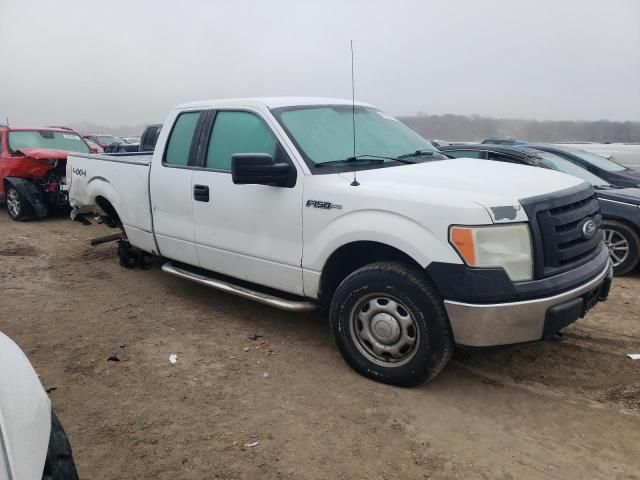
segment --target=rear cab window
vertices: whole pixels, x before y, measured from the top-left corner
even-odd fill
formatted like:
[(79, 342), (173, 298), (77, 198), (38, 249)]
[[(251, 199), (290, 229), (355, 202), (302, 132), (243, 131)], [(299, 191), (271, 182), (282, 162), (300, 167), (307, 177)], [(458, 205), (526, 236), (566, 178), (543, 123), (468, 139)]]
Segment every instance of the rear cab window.
[(170, 134), (164, 156), (163, 163), (169, 166), (185, 166), (189, 165), (189, 160), (193, 144), (198, 142), (194, 142), (194, 134), (202, 113), (201, 111), (195, 111), (181, 113), (177, 118)]

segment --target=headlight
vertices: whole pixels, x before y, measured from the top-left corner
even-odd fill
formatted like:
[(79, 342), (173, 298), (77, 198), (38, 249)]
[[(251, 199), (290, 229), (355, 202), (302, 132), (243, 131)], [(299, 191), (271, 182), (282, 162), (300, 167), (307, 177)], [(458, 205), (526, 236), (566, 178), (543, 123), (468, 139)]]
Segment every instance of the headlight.
[(512, 281), (532, 280), (533, 276), (533, 269), (532, 246), (530, 232), (527, 224), (513, 224), (472, 227), (468, 226), (451, 226), (450, 231), (450, 242), (467, 265), (473, 267), (503, 267)]

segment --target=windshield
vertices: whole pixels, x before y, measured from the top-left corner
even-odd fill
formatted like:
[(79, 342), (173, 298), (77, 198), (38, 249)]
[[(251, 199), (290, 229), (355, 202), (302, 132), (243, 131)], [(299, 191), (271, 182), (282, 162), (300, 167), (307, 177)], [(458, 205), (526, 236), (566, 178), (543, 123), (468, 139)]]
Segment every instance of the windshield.
[[(312, 166), (328, 162), (338, 162), (345, 161), (354, 155), (352, 106), (348, 105), (333, 106), (329, 105), (303, 107), (287, 107), (276, 109), (273, 112), (279, 122), (288, 133), (307, 162)], [(374, 108), (368, 107), (355, 107), (355, 127), (356, 133), (355, 156), (365, 156), (357, 160), (367, 162), (366, 156), (389, 157), (385, 159), (377, 159), (378, 163), (394, 163), (394, 158), (421, 150), (432, 152), (439, 152), (431, 143), (394, 118)]]
[(558, 148), (574, 155), (594, 166), (610, 172), (623, 171), (627, 169), (623, 166), (618, 164), (606, 158), (594, 153), (575, 148), (559, 147)]
[(8, 137), (9, 148), (11, 152), (24, 148), (37, 148), (54, 149), (85, 153), (89, 153), (89, 147), (81, 138), (78, 134), (68, 131), (34, 130), (28, 130), (26, 131), (10, 131)]
[(112, 136), (108, 136), (100, 135), (102, 136), (97, 136), (97, 138), (100, 144), (105, 145), (110, 145), (113, 143), (121, 144), (124, 143), (122, 139), (118, 137)]
[(537, 153), (535, 156), (538, 161), (537, 163), (541, 166), (568, 174), (580, 178), (589, 182), (595, 186), (608, 186), (609, 184), (604, 180), (570, 161), (553, 154), (544, 152), (545, 153)]

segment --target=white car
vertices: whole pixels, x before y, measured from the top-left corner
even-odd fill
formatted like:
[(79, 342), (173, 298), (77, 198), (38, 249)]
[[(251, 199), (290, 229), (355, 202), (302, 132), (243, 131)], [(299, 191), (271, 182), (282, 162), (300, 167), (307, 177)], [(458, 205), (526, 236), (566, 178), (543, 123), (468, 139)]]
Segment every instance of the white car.
[(434, 377), (449, 361), (455, 344), (482, 347), (541, 340), (584, 315), (597, 301), (606, 299), (612, 273), (600, 228), (602, 221), (592, 187), (584, 181), (559, 172), (475, 159), (437, 160), (442, 157), (429, 142), (392, 117), (370, 105), (337, 99), (301, 98), (268, 98), (205, 101), (180, 105), (167, 116), (153, 155), (118, 156), (71, 154), (66, 164), (73, 218), (98, 213), (123, 230), (119, 248), (122, 264), (134, 267), (143, 251), (172, 260), (162, 267), (168, 273), (281, 308), (304, 311), (327, 306), (335, 340), (345, 360), (361, 374), (388, 383), (411, 386)]
[(0, 480), (78, 480), (70, 446), (63, 429), (52, 411), (49, 399), (28, 359), (16, 344), (4, 334), (0, 333)]

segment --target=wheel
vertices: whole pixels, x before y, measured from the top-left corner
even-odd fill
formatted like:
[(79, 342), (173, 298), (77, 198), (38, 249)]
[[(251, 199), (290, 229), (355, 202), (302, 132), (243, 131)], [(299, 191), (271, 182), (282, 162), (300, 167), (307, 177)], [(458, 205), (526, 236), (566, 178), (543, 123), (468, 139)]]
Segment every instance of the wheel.
[(605, 243), (609, 250), (610, 258), (612, 263), (614, 275), (623, 275), (629, 273), (637, 266), (640, 259), (640, 238), (638, 234), (635, 230), (624, 223), (612, 220), (604, 220), (603, 230)]
[(391, 262), (380, 262), (363, 267), (349, 275), (336, 290), (330, 307), (330, 324), (337, 345), (343, 357), (350, 366), (362, 375), (384, 383), (402, 386), (413, 386), (433, 378), (444, 368), (451, 358), (454, 346), (449, 322), (440, 296), (424, 277), (420, 271), (411, 267)]
[(11, 219), (18, 221), (26, 217), (26, 210), (27, 206), (25, 201), (22, 196), (15, 187), (9, 186), (6, 190), (6, 198), (5, 200), (8, 213)]
[(78, 476), (69, 442), (65, 433), (56, 415), (52, 411), (52, 421), (50, 438), (42, 479), (45, 480), (78, 480)]
[(138, 265), (139, 261), (138, 251), (129, 242), (121, 239), (118, 243), (118, 253), (119, 261), (120, 265), (126, 268), (134, 268)]

